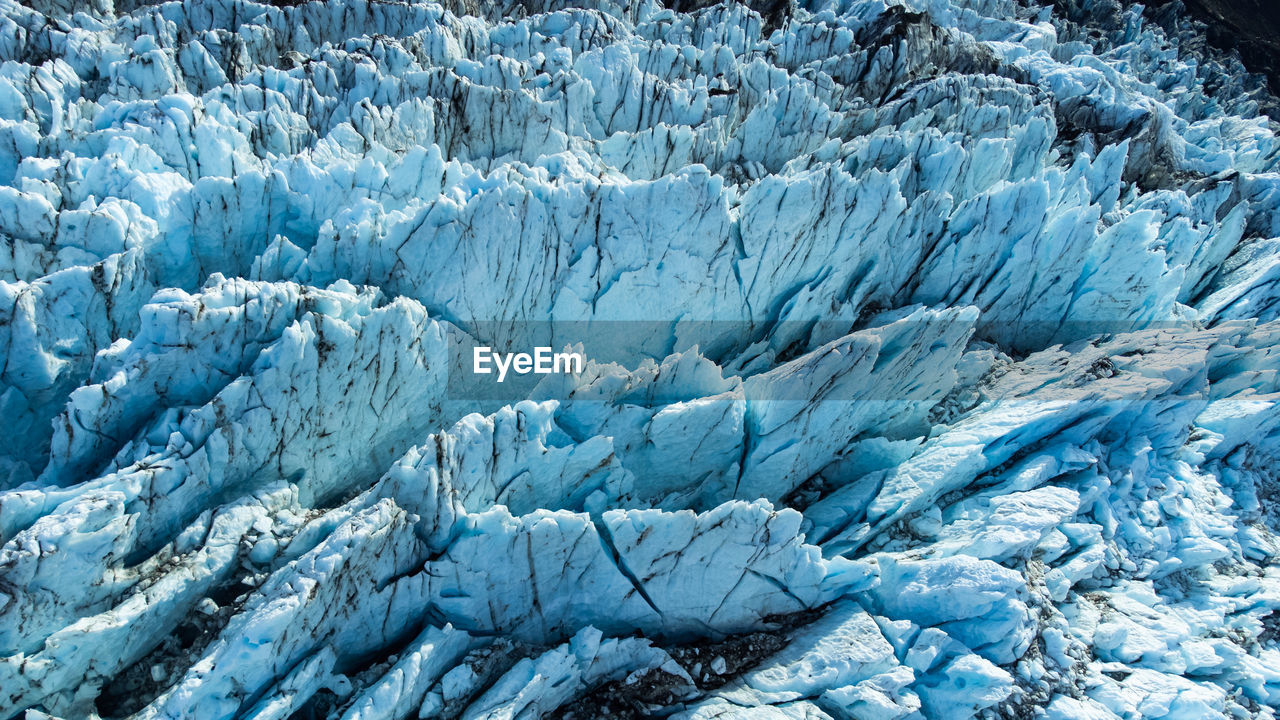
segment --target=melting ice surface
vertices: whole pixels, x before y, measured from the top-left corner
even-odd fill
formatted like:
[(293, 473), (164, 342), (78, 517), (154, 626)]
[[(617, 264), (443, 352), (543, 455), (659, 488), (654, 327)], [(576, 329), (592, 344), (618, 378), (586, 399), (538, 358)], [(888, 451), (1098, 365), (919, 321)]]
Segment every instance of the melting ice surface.
[[(0, 0), (0, 667), (0, 717), (44, 718), (811, 718), (1273, 718), (1280, 699), (1277, 453), (1280, 449), (1280, 143), (1239, 63), (1212, 56), (1174, 13), (1159, 27), (1107, 0), (810, 0), (774, 13), (731, 3), (678, 12), (654, 2), (317, 2)], [(623, 362), (595, 361), (494, 403), (449, 390), (454, 338), (575, 341), (563, 328), (614, 329)]]

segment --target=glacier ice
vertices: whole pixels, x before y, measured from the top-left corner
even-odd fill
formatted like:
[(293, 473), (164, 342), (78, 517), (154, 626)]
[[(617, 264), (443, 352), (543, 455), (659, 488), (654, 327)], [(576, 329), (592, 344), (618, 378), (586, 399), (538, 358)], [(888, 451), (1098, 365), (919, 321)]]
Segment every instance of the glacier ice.
[[(1276, 718), (1280, 692), (1280, 127), (1264, 114), (1276, 101), (1233, 57), (1206, 49), (1196, 22), (1108, 0), (804, 0), (782, 3), (351, 0), (0, 0), (0, 661), (0, 718), (601, 718)], [(587, 367), (484, 393), (465, 383), (465, 347), (582, 347)]]

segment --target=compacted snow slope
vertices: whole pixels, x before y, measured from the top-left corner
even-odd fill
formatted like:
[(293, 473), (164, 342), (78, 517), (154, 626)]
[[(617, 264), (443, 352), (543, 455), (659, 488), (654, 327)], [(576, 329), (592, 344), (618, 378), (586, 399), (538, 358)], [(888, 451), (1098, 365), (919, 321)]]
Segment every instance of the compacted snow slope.
[[(320, 2), (0, 0), (0, 718), (731, 718), (1274, 718), (1280, 699), (1277, 454), (1280, 440), (1280, 140), (1239, 64), (1197, 57), (1192, 26), (1152, 27), (1111, 0), (813, 0), (788, 8), (725, 4), (677, 11), (645, 2)], [(459, 389), (461, 343), (584, 345), (611, 338), (585, 369), (495, 395)]]

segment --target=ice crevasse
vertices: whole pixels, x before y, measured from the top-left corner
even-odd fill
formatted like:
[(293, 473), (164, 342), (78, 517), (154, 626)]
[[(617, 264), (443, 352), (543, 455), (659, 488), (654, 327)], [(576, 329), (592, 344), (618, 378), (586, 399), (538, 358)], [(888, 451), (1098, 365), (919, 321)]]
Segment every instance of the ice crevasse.
[[(560, 718), (945, 719), (1274, 718), (1280, 703), (1280, 478), (1280, 127), (1259, 111), (1275, 101), (1236, 60), (1205, 47), (1201, 29), (1177, 12), (1088, 0), (804, 0), (787, 4), (515, 0), (251, 2), (247, 0), (0, 0), (0, 718)], [(455, 384), (465, 343), (570, 345), (608, 335), (610, 354), (503, 395), (464, 392)]]

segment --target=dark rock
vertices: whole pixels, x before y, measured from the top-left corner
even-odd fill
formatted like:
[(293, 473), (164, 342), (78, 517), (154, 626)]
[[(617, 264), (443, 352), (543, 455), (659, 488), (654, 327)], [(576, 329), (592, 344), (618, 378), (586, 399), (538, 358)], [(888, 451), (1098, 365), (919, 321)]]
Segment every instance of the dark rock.
[[(1237, 50), (1250, 71), (1267, 75), (1273, 93), (1280, 87), (1280, 4), (1270, 0), (1181, 0), (1192, 16), (1206, 24), (1208, 43), (1222, 50)], [(1153, 10), (1171, 4), (1174, 0), (1149, 0), (1148, 4)]]

